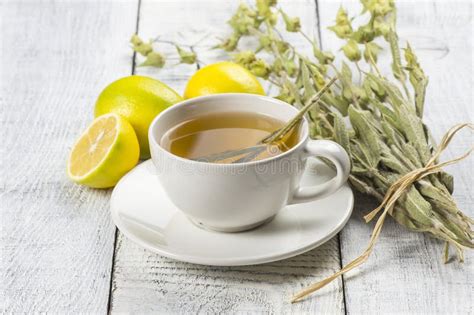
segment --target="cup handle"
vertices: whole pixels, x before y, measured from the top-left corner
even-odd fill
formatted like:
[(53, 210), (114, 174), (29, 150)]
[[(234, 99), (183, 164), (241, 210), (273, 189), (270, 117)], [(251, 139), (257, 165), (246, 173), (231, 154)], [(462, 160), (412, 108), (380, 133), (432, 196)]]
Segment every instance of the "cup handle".
[(350, 166), (351, 166), (349, 157), (344, 148), (335, 142), (327, 140), (308, 140), (304, 149), (304, 159), (311, 157), (323, 157), (329, 159), (335, 166), (337, 171), (336, 176), (327, 182), (315, 186), (299, 187), (295, 190), (289, 204), (294, 204), (306, 202), (321, 198), (331, 194), (337, 190), (347, 181), (350, 171)]

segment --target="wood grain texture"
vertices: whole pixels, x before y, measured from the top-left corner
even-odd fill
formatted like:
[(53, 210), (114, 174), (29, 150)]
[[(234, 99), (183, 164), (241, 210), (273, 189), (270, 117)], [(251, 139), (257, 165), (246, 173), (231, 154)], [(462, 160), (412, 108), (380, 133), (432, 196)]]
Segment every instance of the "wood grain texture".
[[(322, 246), (303, 255), (282, 261), (258, 266), (234, 267), (213, 267), (196, 265), (175, 261), (150, 252), (141, 248), (119, 234), (116, 249), (111, 304), (111, 313), (180, 313), (184, 314), (201, 313), (230, 313), (301, 314), (328, 313), (335, 314), (344, 312), (342, 280), (336, 281), (318, 294), (318, 298), (293, 305), (289, 304), (289, 297), (298, 290), (328, 274), (337, 270), (340, 266), (338, 238), (334, 238)], [(175, 41), (181, 44), (200, 42), (196, 47), (201, 65), (228, 58), (226, 56), (210, 48), (218, 42), (216, 37), (230, 34), (225, 23), (239, 3), (235, 1), (183, 1), (175, 2), (142, 0), (140, 17), (139, 32), (145, 38), (163, 34), (162, 39)], [(159, 70), (137, 67), (137, 73), (153, 76), (169, 84), (179, 92), (183, 92), (188, 77), (197, 70), (188, 64)], [(281, 1), (281, 5), (292, 14), (301, 16), (306, 32), (311, 35), (315, 32), (316, 18), (314, 1)], [(173, 48), (163, 44), (157, 44), (160, 50), (168, 50)], [(297, 46), (303, 43), (293, 41)], [(244, 42), (243, 45), (252, 45)]]
[(122, 2), (102, 1), (50, 1), (46, 2), (28, 1), (1, 1), (0, 6), (1, 35), (0, 76), (1, 127), (0, 212), (1, 219), (0, 262), (0, 313), (106, 313), (108, 300), (115, 228), (110, 218), (108, 203), (110, 191), (88, 189), (71, 183), (66, 176), (66, 161), (69, 150), (80, 133), (93, 120), (93, 107), (96, 97), (105, 85), (121, 76), (129, 75), (131, 70), (131, 54), (127, 47), (127, 40), (135, 28), (137, 1)]
[(342, 304), (342, 294), (337, 291), (341, 284), (336, 282), (318, 294), (318, 298), (293, 305), (289, 303), (288, 297), (297, 290), (326, 274), (333, 272), (338, 261), (337, 240), (334, 238), (319, 248), (302, 255), (282, 261), (256, 266), (232, 267), (212, 267), (183, 263), (160, 256), (142, 248), (123, 237), (119, 237), (114, 268), (111, 313), (155, 313), (184, 314), (249, 313), (286, 314), (343, 313)]
[[(443, 244), (429, 236), (410, 232), (390, 219), (386, 223), (372, 256), (366, 264), (344, 277), (347, 313), (362, 314), (397, 313), (438, 314), (465, 314), (474, 312), (474, 256), (471, 250), (466, 252), (466, 262), (460, 265), (457, 261), (444, 265), (441, 258)], [(472, 34), (473, 26), (471, 1), (452, 2), (444, 1), (398, 1), (398, 27), (401, 41), (408, 40), (417, 52), (421, 63), (430, 80), (425, 107), (425, 120), (436, 138), (440, 139), (444, 132), (457, 122), (473, 121), (473, 51)], [(374, 224), (364, 224), (362, 217), (377, 205), (362, 195), (357, 197), (353, 217), (341, 234), (341, 247), (343, 263), (348, 263), (365, 249)], [(473, 179), (474, 161), (471, 157), (461, 163), (447, 168), (455, 177), (455, 197), (460, 208), (472, 217), (474, 213)], [(341, 2), (319, 1), (323, 48), (334, 51), (340, 48), (341, 42), (325, 29), (332, 24)], [(472, 133), (462, 132), (453, 142), (444, 155), (444, 159), (452, 158), (464, 152), (474, 141)], [(356, 1), (343, 1), (343, 6), (347, 7), (352, 16), (360, 12), (361, 8)], [(389, 58), (388, 51), (379, 58)]]
[[(65, 163), (68, 152), (78, 135), (91, 122), (94, 101), (104, 86), (119, 77), (129, 75), (132, 68), (128, 39), (135, 29), (138, 1), (18, 1), (0, 0), (0, 113), (2, 145), (0, 151), (0, 313), (107, 313), (115, 229), (109, 215), (109, 191), (92, 190), (69, 183), (65, 174)], [(441, 243), (424, 235), (409, 232), (390, 220), (386, 224), (373, 255), (365, 265), (344, 277), (344, 292), (341, 278), (302, 303), (289, 305), (288, 296), (303, 287), (339, 269), (338, 237), (308, 253), (284, 261), (249, 267), (207, 267), (178, 262), (149, 252), (118, 234), (110, 304), (112, 313), (132, 312), (139, 313), (344, 313), (367, 314), (390, 313), (474, 313), (474, 254), (466, 252), (466, 263), (443, 265), (441, 261)], [(399, 1), (399, 28), (402, 39), (408, 39), (417, 51), (423, 67), (430, 77), (426, 106), (426, 120), (437, 139), (454, 123), (473, 120), (473, 90), (472, 1)], [(234, 1), (205, 0), (155, 1), (143, 0), (139, 34), (146, 38), (164, 34), (163, 38), (183, 44), (198, 43), (202, 65), (225, 57), (209, 49), (217, 36), (228, 34), (224, 23), (238, 4)], [(346, 264), (366, 247), (373, 226), (364, 224), (361, 217), (376, 205), (372, 200), (358, 195), (354, 216), (341, 234), (342, 261)], [(473, 216), (473, 188), (474, 162), (471, 158), (448, 169), (455, 177), (455, 196), (461, 208)], [(158, 78), (182, 93), (187, 79), (195, 70), (194, 66), (180, 65), (158, 71), (139, 67), (136, 72)], [(335, 51), (341, 46), (325, 28), (331, 24), (341, 1), (318, 0), (323, 48)], [(311, 0), (280, 1), (289, 13), (300, 16), (307, 33), (315, 32), (315, 6)], [(456, 139), (444, 155), (446, 159), (457, 155), (474, 142), (473, 136), (465, 132)], [(171, 53), (174, 47), (158, 43), (159, 50)], [(353, 0), (348, 2), (352, 12), (361, 12)]]

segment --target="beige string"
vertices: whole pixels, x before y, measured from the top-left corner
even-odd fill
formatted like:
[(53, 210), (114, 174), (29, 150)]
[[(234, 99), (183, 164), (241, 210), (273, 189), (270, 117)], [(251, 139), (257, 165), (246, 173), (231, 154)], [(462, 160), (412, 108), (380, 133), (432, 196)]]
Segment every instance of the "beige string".
[(371, 220), (383, 209), (384, 209), (376, 223), (367, 248), (361, 255), (346, 265), (339, 271), (319, 282), (309, 286), (293, 296), (291, 302), (295, 303), (312, 293), (327, 285), (341, 275), (351, 270), (365, 262), (370, 255), (375, 245), (375, 243), (380, 233), (385, 219), (388, 213), (390, 213), (399, 197), (403, 195), (407, 189), (415, 182), (427, 176), (441, 171), (444, 166), (456, 163), (470, 155), (474, 148), (473, 147), (461, 156), (441, 163), (435, 164), (441, 153), (445, 150), (456, 133), (460, 130), (466, 127), (474, 131), (474, 125), (469, 123), (464, 123), (452, 127), (444, 136), (434, 155), (428, 162), (425, 167), (411, 171), (396, 181), (388, 190), (383, 200), (379, 206), (364, 217), (367, 223)]

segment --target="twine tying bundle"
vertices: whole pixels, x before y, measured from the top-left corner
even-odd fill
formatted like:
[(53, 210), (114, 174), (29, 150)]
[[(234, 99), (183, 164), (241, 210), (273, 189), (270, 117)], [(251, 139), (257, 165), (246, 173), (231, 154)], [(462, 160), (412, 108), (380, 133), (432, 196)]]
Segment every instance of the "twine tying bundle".
[[(442, 153), (447, 147), (456, 133), (466, 127), (474, 131), (474, 125), (470, 123), (462, 123), (454, 126), (445, 134), (440, 144), (431, 158), (423, 168), (416, 169), (406, 174), (391, 185), (386, 194), (383, 200), (379, 206), (364, 217), (365, 221), (369, 222), (383, 209), (384, 209), (376, 223), (367, 248), (360, 256), (350, 262), (339, 271), (321, 281), (306, 288), (294, 295), (291, 300), (292, 303), (298, 302), (305, 297), (325, 286), (341, 275), (351, 270), (364, 263), (369, 257), (375, 245), (375, 243), (380, 233), (387, 214), (391, 213), (398, 199), (405, 193), (407, 189), (417, 181), (427, 176), (441, 171), (443, 167), (459, 162), (469, 156), (474, 149), (474, 146), (462, 155), (447, 161), (440, 163), (436, 162)], [(460, 244), (454, 244), (457, 246), (464, 247)]]

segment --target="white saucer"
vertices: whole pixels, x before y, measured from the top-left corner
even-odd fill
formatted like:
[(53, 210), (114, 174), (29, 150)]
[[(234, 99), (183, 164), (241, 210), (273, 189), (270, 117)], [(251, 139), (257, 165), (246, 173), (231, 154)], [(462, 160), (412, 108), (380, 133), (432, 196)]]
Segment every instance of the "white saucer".
[[(152, 251), (173, 259), (198, 264), (222, 266), (231, 266), (259, 264), (288, 258), (310, 250), (324, 243), (338, 233), (349, 219), (353, 206), (353, 193), (347, 184), (334, 194), (323, 199), (312, 202), (284, 207), (273, 220), (253, 230), (237, 233), (223, 233), (204, 230), (194, 225), (170, 202), (154, 174), (152, 161), (148, 160), (139, 165), (122, 178), (114, 189), (111, 199), (111, 212), (113, 221), (123, 234), (136, 243)], [(307, 166), (302, 185), (312, 185), (323, 182), (332, 177), (334, 173), (329, 167), (312, 159)]]

